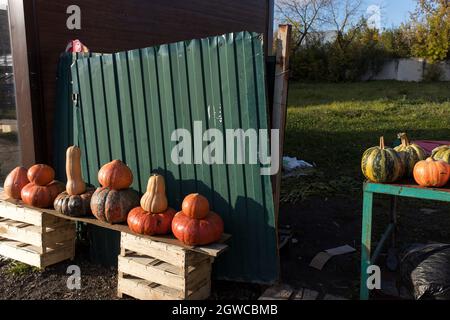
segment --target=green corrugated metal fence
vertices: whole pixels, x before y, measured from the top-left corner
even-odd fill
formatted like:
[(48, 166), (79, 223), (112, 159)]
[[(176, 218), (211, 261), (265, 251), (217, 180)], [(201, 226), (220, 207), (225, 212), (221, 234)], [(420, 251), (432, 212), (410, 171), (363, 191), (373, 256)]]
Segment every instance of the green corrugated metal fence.
[[(132, 187), (143, 192), (150, 174), (156, 172), (163, 174), (166, 180), (169, 204), (179, 210), (183, 197), (192, 192), (198, 192), (207, 196), (214, 211), (218, 212), (224, 220), (226, 232), (232, 234), (229, 251), (215, 262), (215, 272), (218, 278), (269, 283), (277, 280), (279, 264), (276, 241), (274, 210), (270, 177), (260, 175), (260, 164), (188, 164), (176, 165), (171, 160), (171, 153), (177, 142), (171, 140), (172, 131), (182, 127), (193, 133), (194, 121), (201, 121), (203, 131), (214, 127), (225, 134), (225, 129), (268, 129), (265, 78), (265, 64), (261, 34), (242, 32), (213, 37), (169, 44), (107, 55), (76, 59), (72, 67), (73, 93), (77, 94), (78, 100), (74, 107), (74, 140), (78, 142), (83, 151), (83, 175), (88, 182), (97, 185), (97, 173), (100, 166), (113, 159), (121, 159), (129, 165), (135, 177)], [(199, 147), (200, 142), (192, 139), (193, 148)], [(201, 149), (205, 148), (210, 142), (201, 141)]]
[(72, 97), (71, 70), (70, 66), (78, 59), (102, 55), (95, 53), (63, 53), (60, 57), (57, 68), (56, 97), (55, 119), (54, 126), (54, 139), (53, 143), (54, 147), (53, 159), (53, 163), (57, 179), (66, 182), (65, 163), (65, 151), (69, 146), (73, 145), (73, 106)]

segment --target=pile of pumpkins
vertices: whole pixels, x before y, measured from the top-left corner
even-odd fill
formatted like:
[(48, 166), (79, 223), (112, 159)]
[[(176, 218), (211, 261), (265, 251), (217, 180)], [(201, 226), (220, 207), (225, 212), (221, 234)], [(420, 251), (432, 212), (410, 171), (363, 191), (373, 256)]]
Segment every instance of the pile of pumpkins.
[(63, 183), (54, 180), (55, 172), (50, 166), (43, 164), (37, 164), (27, 169), (23, 167), (18, 167), (11, 171), (5, 180), (4, 187), (5, 194), (10, 198), (21, 200), (28, 205), (40, 208), (48, 208), (53, 206), (56, 211), (69, 216), (83, 216), (92, 214), (99, 220), (112, 224), (126, 222), (132, 232), (145, 235), (164, 235), (172, 231), (176, 238), (188, 245), (205, 245), (218, 241), (222, 236), (224, 229), (223, 221), (219, 215), (211, 211), (208, 200), (203, 196), (197, 193), (187, 195), (182, 203), (182, 210), (178, 213), (168, 205), (164, 177), (153, 173), (149, 178), (146, 191), (141, 198), (138, 192), (130, 188), (133, 181), (133, 174), (129, 167), (120, 160), (114, 160), (102, 166), (98, 173), (99, 188), (88, 185), (83, 181), (81, 171), (81, 149), (76, 146), (72, 146), (67, 149), (66, 156), (66, 168), (67, 182), (65, 188)]
[(423, 187), (443, 187), (450, 181), (450, 146), (448, 145), (438, 147), (432, 151), (431, 157), (427, 157), (427, 153), (423, 148), (416, 144), (412, 144), (405, 133), (400, 133), (399, 137), (401, 141), (400, 145), (394, 148), (385, 147), (384, 137), (381, 137), (379, 146), (373, 147), (366, 150), (363, 154), (361, 164), (362, 173), (369, 181), (377, 183), (392, 183), (397, 181), (402, 178), (413, 177), (417, 184)]

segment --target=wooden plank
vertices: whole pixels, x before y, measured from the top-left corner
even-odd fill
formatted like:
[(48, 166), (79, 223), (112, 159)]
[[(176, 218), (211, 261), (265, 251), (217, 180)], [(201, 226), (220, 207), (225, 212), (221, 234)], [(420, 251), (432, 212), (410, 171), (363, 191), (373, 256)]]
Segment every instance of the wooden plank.
[(186, 251), (181, 248), (174, 246), (169, 245), (165, 243), (158, 242), (138, 237), (124, 233), (121, 233), (121, 247), (126, 249), (150, 256), (165, 261), (181, 268), (184, 268), (184, 264)]
[(199, 289), (205, 282), (209, 282), (211, 278), (211, 274), (212, 268), (210, 261), (206, 261), (196, 266), (194, 270), (189, 273), (186, 277), (186, 291), (187, 289), (188, 296)]
[[(19, 261), (37, 267), (41, 267), (41, 257), (39, 252), (35, 252), (32, 248), (28, 247), (27, 250), (20, 247), (21, 243), (16, 241), (3, 238), (0, 238), (0, 255), (4, 256), (11, 259)], [(27, 246), (29, 245), (24, 244)]]
[(11, 199), (6, 200), (0, 200), (0, 217), (2, 217), (14, 220), (28, 223), (32, 224), (36, 226), (42, 226), (42, 212), (22, 205), (21, 202), (16, 202)]
[(146, 239), (164, 243), (174, 245), (192, 251), (213, 256), (215, 257), (219, 255), (225, 251), (229, 247), (224, 243), (232, 237), (228, 234), (223, 234), (220, 240), (216, 244), (205, 246), (193, 246), (187, 245), (183, 243), (177, 239), (172, 235), (152, 236), (141, 235), (137, 235), (130, 230), (127, 225), (117, 224), (110, 224), (99, 220), (92, 216), (86, 217), (71, 217), (60, 214), (54, 210), (44, 209), (44, 211), (55, 216), (74, 221), (82, 222), (91, 224), (99, 226), (105, 228), (136, 236), (142, 239)]
[[(185, 273), (185, 269), (177, 266), (166, 263), (162, 266), (161, 266), (154, 261), (166, 262), (149, 256), (148, 256), (137, 253), (133, 251), (121, 248), (120, 256), (125, 257), (138, 258), (137, 260), (141, 263), (146, 265), (149, 264), (157, 265), (159, 269), (182, 275)], [(195, 252), (195, 259), (185, 259), (188, 266), (188, 273), (194, 270), (196, 266), (205, 261), (210, 261), (212, 264), (213, 259), (205, 255), (200, 254)], [(186, 253), (190, 253), (189, 251)]]
[(287, 106), (287, 99), (289, 80), (289, 60), (292, 25), (279, 25), (277, 36), (276, 49), (276, 64), (274, 88), (272, 123), (272, 129), (278, 129), (280, 134), (279, 139), (279, 154), (278, 163), (280, 168), (277, 174), (273, 178), (273, 193), (275, 212), (276, 225), (278, 226), (279, 205), (281, 188), (281, 180), (282, 170), (281, 170), (283, 154), (284, 138), (286, 122)]
[(228, 249), (229, 246), (223, 243), (214, 243), (209, 245), (203, 246), (195, 247), (191, 250), (201, 253), (205, 254), (209, 256), (216, 257)]
[[(153, 282), (179, 290), (184, 292), (185, 280), (184, 276), (179, 268), (177, 268), (178, 273), (170, 272), (173, 270), (166, 270), (164, 268), (170, 269), (170, 265), (160, 260), (148, 258), (142, 256), (126, 257), (118, 256), (118, 268), (120, 272), (134, 276), (148, 281)], [(152, 265), (152, 263), (156, 263), (158, 265)]]
[(211, 281), (209, 281), (205, 284), (199, 289), (190, 295), (187, 299), (190, 300), (203, 300), (207, 299), (210, 295), (211, 291)]
[(118, 291), (121, 294), (125, 294), (138, 299), (143, 300), (178, 300), (182, 299), (181, 292), (167, 287), (148, 282), (148, 281), (125, 275), (118, 279)]
[(57, 243), (58, 243), (76, 239), (76, 229), (75, 224), (71, 224), (59, 228), (49, 232), (44, 233), (42, 236), (42, 247), (46, 247), (52, 244)]
[(199, 254), (201, 253), (189, 251), (186, 260), (186, 264), (189, 266), (197, 265), (203, 261), (206, 260), (210, 261), (212, 263), (214, 259), (214, 258), (211, 257), (204, 254)]
[(22, 222), (18, 222), (13, 220), (5, 220), (0, 222), (0, 236), (9, 239), (33, 245), (38, 247), (42, 247), (42, 235), (40, 227), (27, 224), (24, 225)]
[(65, 260), (72, 259), (74, 255), (74, 249), (73, 241), (67, 241), (57, 248), (43, 254), (41, 260), (41, 268), (45, 268), (46, 267), (60, 262)]
[(258, 300), (288, 300), (291, 296), (293, 292), (293, 289), (288, 285), (275, 285), (275, 286), (268, 288)]
[[(28, 167), (36, 163), (35, 141), (40, 141), (39, 137), (34, 136), (39, 131), (34, 129), (31, 92), (29, 62), (28, 57), (26, 26), (24, 6), (24, 1), (15, 1), (9, 0), (9, 17), (11, 41), (11, 48), (13, 59), (14, 74), (17, 117), (19, 129), (19, 136), (21, 155), (21, 164)], [(39, 123), (37, 118), (35, 123)]]
[[(35, 217), (42, 217), (43, 213), (62, 219), (87, 223), (128, 234), (144, 239), (151, 240), (176, 246), (192, 251), (215, 257), (216, 257), (225, 251), (229, 246), (225, 244), (232, 236), (224, 233), (218, 242), (207, 246), (192, 246), (184, 244), (172, 235), (155, 236), (137, 235), (130, 230), (127, 225), (119, 224), (111, 224), (98, 220), (94, 216), (80, 217), (71, 217), (63, 215), (52, 209), (41, 209), (28, 206), (22, 202), (14, 202), (10, 199), (3, 201), (0, 200), (0, 206), (4, 202), (6, 207), (19, 208), (23, 208), (23, 212), (27, 213), (22, 215), (22, 220), (13, 218), (8, 216), (7, 218), (30, 223), (36, 225), (42, 225), (42, 222), (37, 221), (37, 218), (31, 220), (27, 218), (28, 212)], [(0, 216), (2, 216), (2, 211), (0, 208)], [(20, 218), (20, 216), (15, 215), (16, 218)], [(59, 220), (53, 220), (55, 221), (59, 223)]]

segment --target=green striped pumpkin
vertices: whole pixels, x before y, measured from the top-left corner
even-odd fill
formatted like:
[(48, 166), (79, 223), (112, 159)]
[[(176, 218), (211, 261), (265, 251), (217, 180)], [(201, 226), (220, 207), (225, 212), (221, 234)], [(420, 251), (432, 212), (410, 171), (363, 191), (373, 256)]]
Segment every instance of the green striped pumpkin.
[(432, 152), (432, 158), (435, 160), (442, 160), (450, 164), (450, 145), (445, 145), (435, 148)]
[(397, 136), (401, 139), (401, 145), (400, 145), (393, 149), (398, 152), (401, 157), (405, 167), (405, 174), (412, 177), (414, 167), (416, 163), (427, 158), (426, 152), (423, 148), (416, 144), (411, 144), (406, 134), (407, 133), (401, 133)]
[(389, 183), (394, 182), (403, 176), (404, 172), (404, 165), (402, 160), (398, 153), (394, 149), (385, 147), (384, 142), (384, 137), (380, 137), (380, 146), (370, 148), (365, 151), (362, 157), (361, 166), (362, 172), (367, 179), (373, 182), (380, 183)]

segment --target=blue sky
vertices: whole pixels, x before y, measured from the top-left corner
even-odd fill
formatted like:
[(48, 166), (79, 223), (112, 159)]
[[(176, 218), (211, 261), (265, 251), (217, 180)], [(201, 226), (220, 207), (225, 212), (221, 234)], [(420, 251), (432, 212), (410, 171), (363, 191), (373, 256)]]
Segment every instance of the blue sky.
[(416, 4), (416, 0), (365, 0), (364, 6), (368, 7), (371, 5), (379, 5), (381, 8), (381, 19), (382, 27), (387, 28), (394, 26), (399, 26), (403, 22), (407, 21), (409, 17), (409, 13), (415, 10)]
[[(380, 20), (381, 28), (384, 29), (400, 26), (401, 23), (408, 21), (410, 17), (410, 13), (414, 11), (416, 7), (417, 0), (363, 0), (363, 3), (360, 9), (361, 13), (367, 17), (371, 14), (366, 14), (366, 10), (373, 6), (377, 6), (381, 9)], [(278, 22), (275, 19), (274, 24), (275, 29)]]

